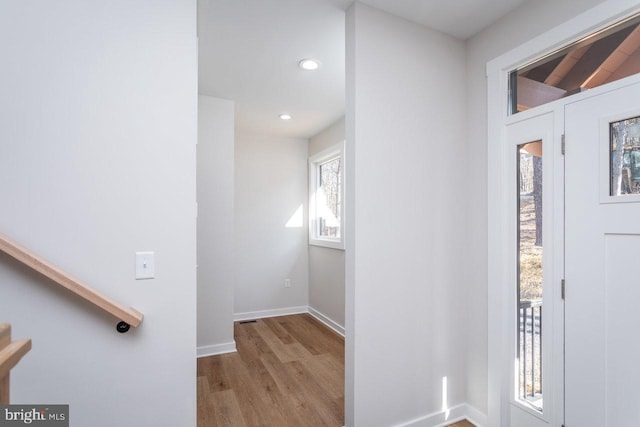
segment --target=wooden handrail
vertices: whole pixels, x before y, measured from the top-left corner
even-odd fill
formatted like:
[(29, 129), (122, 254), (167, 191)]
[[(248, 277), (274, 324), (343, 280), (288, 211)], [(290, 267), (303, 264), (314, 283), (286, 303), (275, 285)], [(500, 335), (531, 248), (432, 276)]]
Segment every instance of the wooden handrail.
[(0, 323), (0, 404), (10, 404), (10, 371), (31, 348), (31, 339), (26, 339), (11, 342), (11, 325), (4, 323)]
[(6, 253), (27, 266), (45, 276), (74, 293), (104, 310), (121, 320), (117, 328), (119, 332), (125, 332), (129, 329), (129, 325), (136, 327), (143, 321), (143, 314), (133, 308), (129, 308), (122, 305), (69, 275), (32, 252), (13, 241), (5, 235), (0, 232), (0, 250)]

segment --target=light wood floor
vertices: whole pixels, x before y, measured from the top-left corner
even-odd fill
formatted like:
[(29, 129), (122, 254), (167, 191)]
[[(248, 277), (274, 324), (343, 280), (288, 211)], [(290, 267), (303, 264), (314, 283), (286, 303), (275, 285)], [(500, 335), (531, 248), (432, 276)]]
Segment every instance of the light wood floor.
[(198, 427), (219, 426), (328, 426), (344, 426), (344, 339), (326, 327), (309, 315), (303, 314), (258, 320), (254, 323), (234, 324), (237, 353), (229, 354), (198, 359), (197, 379), (198, 391)]
[(473, 424), (468, 421), (464, 420), (462, 421), (460, 421), (453, 424), (451, 424), (447, 427), (475, 427)]
[[(290, 426), (327, 427), (344, 425), (344, 339), (307, 314), (262, 319), (249, 323), (235, 323), (234, 332), (238, 352), (197, 359), (198, 427), (241, 426), (285, 427)], [(454, 423), (451, 427), (473, 427), (471, 423), (463, 422)]]

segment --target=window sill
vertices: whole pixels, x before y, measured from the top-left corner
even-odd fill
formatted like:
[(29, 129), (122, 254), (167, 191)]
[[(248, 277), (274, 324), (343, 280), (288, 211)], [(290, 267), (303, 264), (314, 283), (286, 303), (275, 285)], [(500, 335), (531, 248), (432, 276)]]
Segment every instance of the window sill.
[(327, 248), (339, 250), (345, 250), (344, 243), (341, 241), (335, 241), (315, 239), (310, 239), (309, 241), (309, 245), (312, 246), (324, 247)]

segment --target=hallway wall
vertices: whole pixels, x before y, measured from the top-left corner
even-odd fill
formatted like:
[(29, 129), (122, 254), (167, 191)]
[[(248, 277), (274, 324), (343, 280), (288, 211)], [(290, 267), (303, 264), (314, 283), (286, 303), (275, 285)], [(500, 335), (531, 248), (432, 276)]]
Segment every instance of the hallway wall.
[[(308, 285), (307, 170), (307, 155), (308, 145), (306, 139), (283, 138), (247, 133), (237, 133), (235, 143), (235, 279), (234, 313), (241, 318), (275, 314), (273, 310), (297, 308), (306, 310), (308, 302)], [(284, 288), (285, 279), (289, 279), (292, 287)]]
[[(69, 404), (73, 426), (194, 426), (196, 422), (196, 207), (197, 76), (196, 1), (184, 0), (97, 1), (93, 0), (33, 0), (3, 2), (0, 15), (0, 94), (0, 231), (113, 299), (144, 313), (143, 323), (125, 334), (116, 333), (116, 319), (4, 255), (0, 255), (0, 321), (12, 323), (14, 338), (32, 338), (33, 348), (11, 373), (13, 403)], [(155, 251), (155, 280), (134, 279), (135, 251)]]
[(198, 209), (197, 231), (198, 257), (198, 356), (235, 350), (233, 330), (233, 310), (235, 275), (234, 224), (234, 102), (207, 96), (200, 95), (198, 112), (197, 185)]
[[(339, 328), (344, 329), (345, 309), (344, 303), (345, 293), (345, 250), (309, 245), (309, 306), (314, 310), (335, 323)], [(309, 140), (309, 157), (336, 144), (341, 143), (345, 140), (345, 120), (342, 118)]]
[(470, 350), (466, 342), (467, 319), (462, 315), (465, 305), (464, 259), (460, 258), (465, 244), (465, 211), (468, 206), (460, 164), (466, 162), (465, 143), (465, 51), (463, 42), (356, 2), (347, 12), (347, 104), (346, 123), (347, 157), (346, 354), (346, 426), (384, 426), (415, 422), (433, 425), (444, 423), (450, 415), (448, 409), (464, 403), (466, 398), (466, 355)]

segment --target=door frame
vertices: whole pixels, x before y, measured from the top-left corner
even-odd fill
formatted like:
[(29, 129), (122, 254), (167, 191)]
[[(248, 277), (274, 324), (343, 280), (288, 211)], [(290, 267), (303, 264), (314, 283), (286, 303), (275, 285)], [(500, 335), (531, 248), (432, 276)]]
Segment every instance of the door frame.
[(542, 343), (542, 364), (544, 407), (543, 414), (517, 397), (519, 391), (515, 387), (518, 373), (511, 361), (507, 366), (508, 404), (507, 419), (511, 421), (509, 425), (526, 427), (550, 425), (558, 403), (553, 397), (562, 391), (562, 383), (548, 380), (562, 375), (562, 359), (553, 349), (562, 344), (563, 306), (560, 296), (560, 279), (563, 274), (563, 243), (564, 227), (563, 196), (564, 164), (560, 148), (559, 126), (563, 121), (556, 111), (547, 111), (537, 115), (514, 121), (507, 126), (505, 153), (507, 158), (504, 183), (506, 189), (505, 204), (511, 208), (505, 214), (507, 219), (505, 223), (510, 244), (509, 261), (503, 265), (508, 279), (503, 290), (508, 297), (508, 316), (503, 323), (506, 327), (507, 349), (504, 356), (515, 362), (518, 330), (517, 325), (517, 258), (518, 196), (518, 190), (516, 177), (518, 166), (516, 160), (519, 145), (540, 140), (543, 148), (542, 179), (543, 240), (544, 244), (543, 263), (543, 281), (544, 285), (542, 311), (542, 326), (544, 333), (540, 336)]
[[(640, 11), (640, 6), (635, 2), (619, 0), (609, 0), (487, 63), (488, 116), (488, 283), (488, 427), (508, 427), (511, 403), (511, 389), (510, 360), (512, 339), (511, 334), (514, 321), (510, 301), (511, 293), (508, 285), (512, 272), (514, 243), (511, 217), (515, 215), (515, 194), (509, 194), (512, 179), (506, 131), (508, 125), (554, 111), (554, 140), (559, 140), (564, 130), (564, 106), (568, 103), (594, 96), (639, 81), (640, 75), (633, 76), (563, 99), (510, 116), (508, 112), (508, 76), (510, 71), (582, 38), (598, 30)], [(556, 410), (549, 414), (551, 425), (555, 427), (562, 425), (564, 416), (564, 380), (556, 379), (552, 393)], [(564, 274), (563, 257), (564, 238), (563, 234), (554, 236), (554, 245), (561, 245), (557, 252), (562, 256), (554, 259), (553, 288), (559, 288), (559, 281)], [(555, 304), (553, 331), (564, 328), (564, 304)], [(563, 187), (554, 192), (555, 214), (563, 207)], [(554, 333), (553, 348), (560, 349), (564, 347), (563, 333)], [(563, 352), (555, 351), (554, 366), (562, 367), (564, 362)], [(557, 221), (563, 222), (563, 218), (554, 218), (554, 230), (558, 228)], [(562, 194), (562, 198), (558, 199), (557, 194)]]

